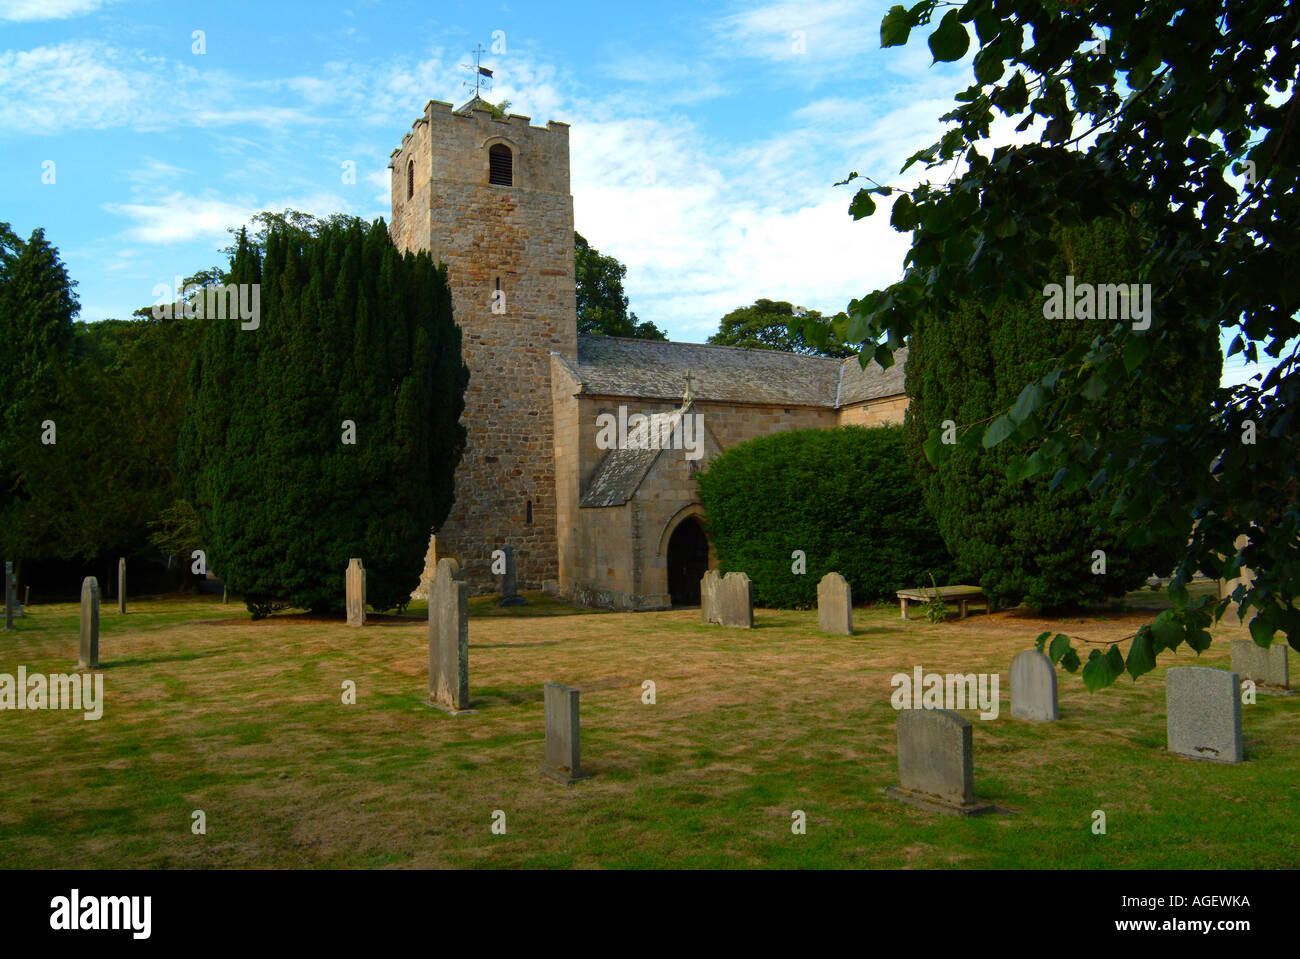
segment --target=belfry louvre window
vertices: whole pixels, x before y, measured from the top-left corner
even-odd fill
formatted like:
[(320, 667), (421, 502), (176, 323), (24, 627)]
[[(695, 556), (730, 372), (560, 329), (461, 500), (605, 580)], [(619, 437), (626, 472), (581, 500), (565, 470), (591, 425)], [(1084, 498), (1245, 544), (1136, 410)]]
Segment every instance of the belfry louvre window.
[(489, 184), (494, 185), (513, 186), (513, 171), (512, 154), (510, 148), (501, 144), (496, 144), (489, 148)]

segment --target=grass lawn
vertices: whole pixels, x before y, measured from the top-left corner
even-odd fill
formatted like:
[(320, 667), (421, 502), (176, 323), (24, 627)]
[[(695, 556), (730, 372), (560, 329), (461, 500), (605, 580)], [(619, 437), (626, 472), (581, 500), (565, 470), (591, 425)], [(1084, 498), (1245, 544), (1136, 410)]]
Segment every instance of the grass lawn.
[[(1078, 674), (1059, 674), (1061, 722), (1037, 725), (1010, 717), (1008, 663), (1045, 628), (1103, 640), (1129, 635), (1162, 597), (1137, 593), (1129, 607), (1079, 620), (1047, 622), (1022, 609), (933, 624), (900, 620), (896, 607), (857, 609), (854, 637), (821, 635), (814, 611), (757, 611), (752, 632), (703, 626), (697, 610), (636, 614), (591, 613), (528, 594), (532, 606), (502, 610), (490, 598), (471, 601), (470, 688), (477, 713), (452, 717), (425, 705), (427, 651), (424, 619), (381, 617), (360, 631), (335, 621), (285, 614), (252, 623), (241, 605), (202, 597), (141, 598), (124, 617), (107, 600), (100, 609), (104, 718), (59, 711), (0, 711), (0, 867), (647, 867), (1294, 868), (1300, 807), (1300, 696), (1262, 696), (1242, 710), (1247, 763), (1235, 766), (1171, 756), (1165, 752), (1164, 670), (1171, 665), (1229, 666), (1229, 639), (1246, 635), (1235, 623), (1218, 626), (1211, 651), (1162, 656), (1156, 673), (1089, 695)], [(989, 722), (973, 711), (976, 794), (1016, 813), (967, 819), (923, 813), (881, 795), (897, 779), (890, 676), (920, 665), (930, 672), (1000, 672), (1001, 712)], [(0, 634), (0, 672), (68, 672), (77, 662), (77, 608), (73, 603), (34, 606), (16, 633)], [(593, 779), (565, 787), (538, 772), (544, 749), (542, 685), (549, 680), (582, 689), (582, 761)], [(192, 810), (206, 813), (207, 835), (191, 834)], [(792, 835), (791, 812), (807, 814), (807, 835)], [(1107, 835), (1090, 832), (1096, 809), (1107, 813)], [(657, 704), (642, 704), (642, 682), (656, 682)], [(343, 681), (356, 682), (357, 704), (342, 704)], [(506, 812), (506, 834), (491, 833), (494, 809)]]

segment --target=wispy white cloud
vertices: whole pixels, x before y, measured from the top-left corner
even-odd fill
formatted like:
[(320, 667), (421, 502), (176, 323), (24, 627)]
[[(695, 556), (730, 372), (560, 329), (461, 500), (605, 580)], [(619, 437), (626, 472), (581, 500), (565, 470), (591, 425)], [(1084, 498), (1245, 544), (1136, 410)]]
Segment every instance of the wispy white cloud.
[(779, 0), (718, 18), (710, 24), (719, 57), (762, 59), (789, 75), (804, 77), (806, 88), (838, 90), (854, 79), (870, 77), (879, 95), (897, 100), (896, 80), (910, 86), (954, 88), (958, 80), (969, 83), (970, 63), (976, 51), (974, 43), (963, 59), (954, 63), (935, 63), (926, 41), (938, 22), (915, 29), (907, 45), (885, 49), (880, 46), (880, 24), (893, 0)]
[(148, 187), (174, 180), (180, 177), (193, 175), (193, 171), (165, 162), (154, 157), (144, 157), (142, 166), (127, 172), (126, 176), (129, 181), (139, 187)]
[[(634, 309), (682, 339), (704, 340), (727, 311), (766, 295), (834, 314), (851, 298), (897, 279), (909, 238), (889, 229), (887, 209), (857, 224), (846, 213), (854, 188), (833, 185), (852, 169), (887, 181), (908, 154), (938, 137), (938, 116), (950, 108), (954, 83), (932, 70), (911, 79), (892, 78), (868, 96), (837, 89), (770, 108), (757, 135), (713, 129), (691, 106), (721, 92), (728, 71), (718, 66), (743, 48), (760, 53), (784, 31), (797, 6), (811, 56), (820, 42), (877, 47), (879, 16), (865, 4), (837, 1), (771, 5), (748, 16), (737, 14), (717, 29), (736, 41), (694, 67), (662, 53), (609, 49), (598, 73), (624, 79), (592, 90), (567, 67), (519, 50), (484, 61), (496, 73), (491, 97), (540, 125), (553, 118), (571, 123), (572, 184), (577, 227), (594, 245), (628, 264), (627, 289)], [(24, 53), (0, 54), (0, 86), (24, 69), (37, 76), (0, 107), (0, 125), (27, 132), (167, 123), (215, 131), (208, 149), (227, 159), (219, 176), (207, 176), (149, 158), (130, 174), (131, 195), (102, 206), (124, 222), (118, 240), (162, 257), (161, 246), (222, 248), (255, 211), (289, 207), (313, 213), (388, 214), (388, 155), (430, 98), (464, 101), (459, 53), (431, 47), (418, 57), (363, 61), (331, 61), (281, 77), (239, 77), (204, 61), (150, 59), (84, 40)], [(870, 26), (871, 37), (844, 38), (843, 31), (854, 15)], [(340, 184), (341, 161), (355, 160), (357, 184)], [(263, 132), (293, 127), (297, 146)], [(125, 257), (112, 269), (127, 272), (137, 260)]]
[(191, 114), (189, 118), (193, 123), (205, 127), (231, 126), (244, 125), (277, 128), (302, 123), (312, 122), (314, 118), (307, 112), (299, 108), (264, 105), (249, 105), (247, 106), (233, 106), (223, 109), (199, 110)]
[[(0, 52), (0, 132), (11, 135), (63, 133), (87, 129), (129, 128), (141, 131), (187, 127), (215, 128), (250, 127), (279, 130), (289, 126), (312, 125), (319, 128), (391, 124), (415, 115), (433, 90), (454, 89), (458, 79), (452, 66), (436, 55), (421, 61), (322, 65), (320, 72), (267, 80), (255, 79), (212, 65), (202, 57), (175, 59), (147, 55), (91, 40), (75, 40), (56, 45)], [(523, 84), (535, 78), (524, 75)]]
[(64, 19), (93, 12), (113, 0), (0, 0), (0, 21), (23, 22)]
[(328, 191), (288, 194), (267, 194), (260, 197), (246, 195), (227, 200), (211, 192), (194, 196), (176, 189), (134, 202), (103, 204), (107, 212), (124, 217), (132, 222), (121, 234), (127, 241), (155, 245), (168, 245), (201, 242), (223, 248), (231, 242), (231, 231), (250, 223), (254, 214), (263, 210), (293, 209), (321, 217), (340, 212), (353, 213), (353, 204), (342, 194)]
[(853, 191), (833, 185), (853, 159), (843, 148), (814, 163), (820, 144), (811, 144), (802, 128), (739, 151), (712, 140), (694, 125), (674, 116), (663, 120), (612, 120), (574, 125), (571, 138), (576, 225), (595, 246), (628, 264), (626, 286), (633, 310), (667, 328), (678, 339), (701, 340), (716, 331), (719, 317), (760, 297), (784, 299), (831, 314), (843, 309), (850, 299), (897, 279), (909, 239), (889, 229), (887, 212), (857, 224), (846, 213)]
[(781, 61), (806, 62), (809, 69), (816, 69), (818, 64), (828, 58), (860, 56), (862, 51), (879, 47), (879, 24), (889, 5), (877, 0), (780, 0), (720, 18), (713, 27), (719, 42), (719, 52)]
[(48, 134), (79, 128), (101, 129), (128, 123), (140, 105), (141, 91), (148, 86), (148, 71), (141, 58), (132, 58), (91, 41), (76, 41), (54, 46), (45, 46), (25, 51), (0, 51), (0, 88), (6, 92), (0, 99), (0, 127), (12, 133)]
[(629, 87), (628, 93), (607, 95), (610, 102), (631, 109), (651, 107), (657, 110), (700, 103), (726, 95), (731, 90), (725, 74), (711, 59), (697, 58), (691, 59), (676, 55), (619, 45), (611, 48), (595, 67), (596, 74), (610, 82), (610, 90), (617, 84)]
[(228, 200), (213, 196), (197, 197), (174, 191), (157, 197), (153, 202), (109, 203), (103, 206), (108, 212), (126, 217), (134, 223), (125, 232), (126, 238), (134, 242), (165, 245), (199, 241), (229, 240), (228, 228), (247, 222), (258, 207), (250, 200)]

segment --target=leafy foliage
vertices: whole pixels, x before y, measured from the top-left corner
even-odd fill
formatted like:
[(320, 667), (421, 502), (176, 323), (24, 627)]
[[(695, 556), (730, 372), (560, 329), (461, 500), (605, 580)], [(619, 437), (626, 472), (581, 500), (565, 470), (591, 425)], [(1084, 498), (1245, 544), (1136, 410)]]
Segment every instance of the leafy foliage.
[(628, 312), (628, 299), (623, 290), (623, 282), (627, 267), (612, 256), (603, 255), (589, 244), (580, 234), (575, 233), (575, 267), (577, 330), (578, 334), (593, 334), (654, 340), (667, 340), (666, 335), (652, 322), (639, 320), (636, 314)]
[[(211, 321), (190, 375), (191, 400), (180, 436), (180, 464), (184, 495), (201, 516), (210, 565), (258, 616), (285, 604), (318, 611), (342, 607), (344, 570), (350, 557), (363, 557), (367, 570), (367, 599), (377, 610), (403, 606), (418, 580), (431, 531), (443, 522), (453, 501), (453, 475), (465, 445), (465, 430), (459, 423), (468, 371), (463, 365), (445, 272), (426, 254), (400, 254), (392, 244), (382, 221), (366, 224), (333, 221), (298, 230), (270, 226), (262, 249), (240, 232), (229, 272), (232, 284), (261, 284), (260, 321), (256, 329), (242, 330), (239, 320)], [(345, 420), (355, 424), (355, 443), (345, 443)]]
[[(708, 343), (759, 349), (769, 349), (807, 354), (841, 357), (852, 356), (854, 351), (836, 342), (829, 330), (830, 321), (816, 311), (798, 311), (788, 302), (760, 298), (752, 305), (736, 309), (725, 315), (720, 322), (719, 331), (708, 338)], [(804, 330), (814, 324), (820, 324), (824, 329), (823, 335), (813, 342)]]
[(58, 426), (56, 445), (40, 447), (41, 455), (31, 458), (29, 477), (37, 493), (29, 503), (26, 518), (29, 540), (23, 552), (29, 557), (91, 560), (104, 554), (134, 556), (149, 550), (150, 525), (179, 494), (176, 460), (176, 442), (185, 405), (187, 373), (201, 329), (198, 321), (110, 320), (76, 325), (67, 363), (60, 371), (58, 409), (52, 416)]
[(150, 524), (151, 532), (149, 543), (160, 551), (176, 560), (182, 576), (183, 590), (196, 578), (193, 572), (193, 551), (204, 549), (201, 521), (198, 514), (187, 500), (178, 499), (160, 511), (158, 519)]
[[(7, 469), (0, 535), (5, 553), (49, 569), (65, 563), (88, 564), (150, 552), (151, 529), (179, 493), (175, 446), (185, 403), (187, 375), (200, 334), (200, 321), (156, 321), (148, 307), (136, 311), (139, 321), (108, 320), (75, 324), (76, 301), (64, 267), (39, 230), (26, 245), (1, 226), (6, 270), (16, 267), (17, 286), (6, 284), (0, 294), (6, 326), (5, 341), (15, 345), (14, 362), (3, 365), (6, 426), (0, 444)], [(52, 422), (52, 442), (46, 443), (45, 421)]]
[[(923, 581), (928, 572), (947, 580), (951, 563), (905, 458), (902, 427), (892, 426), (869, 428), (853, 426), (829, 430), (801, 430), (778, 433), (732, 447), (715, 458), (697, 480), (720, 570), (746, 572), (753, 583), (755, 602), (779, 608), (815, 605), (817, 583), (828, 571), (838, 571), (849, 582), (856, 602), (886, 596)], [(792, 552), (800, 549), (806, 554), (807, 573), (793, 573)]]
[[(1132, 544), (1132, 523), (1112, 518), (1104, 489), (1053, 490), (1046, 475), (1022, 481), (1021, 457), (1028, 445), (1009, 440), (986, 449), (983, 429), (970, 426), (959, 436), (953, 426), (986, 422), (1013, 403), (1021, 409), (1022, 385), (1049, 367), (1054, 357), (1103, 332), (1110, 322), (1102, 319), (1045, 319), (1042, 294), (1019, 298), (961, 302), (941, 319), (923, 318), (910, 335), (906, 382), (909, 404), (906, 420), (908, 454), (962, 581), (976, 581), (999, 607), (1014, 606), (1023, 600), (1038, 608), (1073, 607), (1136, 589), (1152, 572), (1167, 574), (1176, 562), (1176, 543), (1154, 539), (1139, 547)], [(1212, 336), (1209, 344), (1179, 342), (1179, 349), (1149, 366), (1152, 375), (1091, 405), (1086, 414), (1105, 441), (1122, 432), (1152, 428), (1177, 415), (1183, 407), (1205, 411), (1221, 370)], [(1141, 247), (1132, 222), (1099, 220), (1060, 236), (1050, 273), (1098, 286), (1125, 281)], [(1180, 340), (1205, 340), (1204, 331), (1184, 330)], [(940, 456), (946, 422), (953, 449)], [(1094, 565), (1096, 549), (1104, 553), (1104, 574)]]
[(932, 574), (930, 575), (931, 591), (930, 598), (924, 603), (924, 610), (927, 621), (933, 624), (941, 624), (946, 621), (948, 614), (948, 607), (940, 592)]
[[(279, 232), (298, 242), (306, 242), (317, 237), (325, 228), (347, 229), (357, 218), (337, 212), (322, 218), (290, 207), (279, 212), (262, 211), (249, 218), (253, 227), (251, 234), (243, 228), (228, 228), (234, 241), (222, 251), (229, 260), (233, 260), (238, 250), (240, 235), (246, 235), (248, 241), (260, 251), (265, 251), (271, 232)], [(220, 282), (226, 271), (218, 267), (199, 273), (194, 279), (200, 282)]]
[[(1153, 283), (1154, 309), (1149, 327), (1119, 323), (1055, 356), (1005, 413), (984, 428), (984, 445), (1028, 444), (1016, 471), (1025, 480), (1045, 475), (1064, 490), (1104, 487), (1115, 517), (1128, 521), (1138, 542), (1147, 535), (1186, 542), (1170, 589), (1180, 611), (1127, 666), (1137, 676), (1178, 640), (1199, 644), (1204, 628), (1236, 599), (1261, 646), (1280, 630), (1300, 650), (1300, 534), (1293, 421), (1300, 387), (1297, 364), (1300, 254), (1293, 225), (1300, 220), (1300, 124), (1296, 123), (1300, 52), (1300, 6), (1280, 0), (1197, 1), (1098, 0), (1087, 5), (1043, 0), (972, 0), (943, 14), (927, 40), (935, 60), (954, 61), (974, 46), (973, 83), (958, 95), (941, 140), (912, 154), (903, 167), (942, 168), (946, 182), (905, 189), (876, 182), (854, 198), (853, 216), (873, 215), (878, 197), (892, 198), (890, 223), (913, 238), (901, 281), (850, 303), (847, 342), (864, 345), (862, 359), (887, 359), (921, 323), (940, 322), (961, 300), (1022, 296), (1044, 288), (1056, 249), (1052, 231), (1128, 212), (1138, 219), (1148, 240), (1134, 269), (1134, 281)], [(1178, 416), (1138, 433), (1103, 435), (1090, 410), (1145, 377), (1177, 350), (1173, 342), (1187, 327), (1230, 339), (1228, 354), (1267, 362), (1268, 372), (1245, 385), (1217, 389), (1207, 417), (1190, 405)], [(1247, 565), (1257, 577), (1215, 606), (1188, 602), (1184, 583), (1198, 568), (1230, 578)], [(910, 7), (893, 6), (881, 21), (882, 46), (902, 45), (945, 4), (924, 0)], [(996, 115), (1010, 118), (1031, 141), (987, 147)]]

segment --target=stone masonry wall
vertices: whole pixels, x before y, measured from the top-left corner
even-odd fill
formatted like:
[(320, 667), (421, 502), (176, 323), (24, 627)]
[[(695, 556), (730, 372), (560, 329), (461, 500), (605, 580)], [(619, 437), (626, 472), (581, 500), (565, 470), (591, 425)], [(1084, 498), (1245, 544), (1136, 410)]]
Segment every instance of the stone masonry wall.
[(908, 398), (904, 396), (886, 397), (843, 408), (839, 412), (839, 425), (850, 425), (873, 426), (902, 424), (908, 404)]
[[(464, 359), (471, 373), (462, 420), (468, 431), (468, 447), (456, 475), (456, 504), (432, 543), (423, 588), (438, 557), (456, 557), (475, 592), (492, 592), (499, 580), (490, 574), (491, 551), (513, 544), (520, 588), (539, 588), (545, 579), (558, 579), (554, 450), (549, 353), (576, 357), (576, 312), (574, 294), (573, 210), (569, 187), (568, 126), (559, 122), (533, 128), (525, 116), (497, 120), (480, 108), (467, 117), (452, 112), (451, 105), (432, 100), (392, 158), (392, 237), (401, 250), (429, 249), (436, 261), (447, 263), (455, 317), (462, 330)], [(488, 184), (488, 150), (499, 142), (510, 147), (513, 157), (513, 186)], [(493, 295), (502, 291), (504, 312), (493, 313)], [(414, 195), (408, 198), (408, 167), (414, 163)]]
[(575, 544), (580, 486), (584, 473), (580, 464), (584, 452), (579, 442), (579, 430), (580, 404), (577, 395), (581, 388), (567, 370), (556, 354), (551, 357), (554, 459), (556, 475), (557, 543), (558, 573), (555, 583), (562, 595), (567, 583), (567, 572), (572, 566)]
[[(669, 606), (666, 545), (671, 531), (699, 500), (692, 467), (681, 450), (664, 451), (632, 499), (622, 507), (578, 508), (576, 502), (605, 452), (596, 449), (597, 417), (602, 412), (616, 413), (619, 403), (627, 404), (629, 414), (671, 411), (680, 404), (615, 397), (571, 397), (575, 383), (556, 363), (556, 399), (575, 404), (564, 413), (563, 434), (577, 437), (571, 447), (566, 440), (563, 463), (572, 464), (568, 472), (581, 480), (562, 500), (572, 501), (573, 507), (561, 507), (561, 554), (560, 593), (588, 605), (620, 609), (645, 609)], [(720, 449), (783, 430), (837, 426), (837, 411), (829, 409), (745, 406), (696, 400), (695, 411), (702, 414), (708, 437), (703, 460), (695, 461), (701, 469)]]

